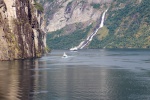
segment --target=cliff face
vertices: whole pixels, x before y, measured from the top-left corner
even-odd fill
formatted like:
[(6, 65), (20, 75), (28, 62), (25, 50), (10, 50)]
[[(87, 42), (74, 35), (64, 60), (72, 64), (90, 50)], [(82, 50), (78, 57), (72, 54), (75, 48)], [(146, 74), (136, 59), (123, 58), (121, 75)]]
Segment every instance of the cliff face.
[[(150, 48), (150, 12), (149, 14), (150, 8), (150, 4), (149, 0), (39, 0), (39, 2), (43, 3), (43, 4), (45, 8), (45, 16), (47, 19), (47, 31), (50, 32), (47, 37), (48, 41), (47, 42), (49, 46), (50, 47), (54, 49), (68, 49), (75, 46), (79, 45), (80, 42), (86, 39), (89, 35), (90, 34), (96, 30), (100, 22), (102, 14), (107, 8), (109, 8), (106, 14), (104, 23), (104, 27), (99, 30), (98, 31), (96, 35), (90, 43), (87, 48)], [(87, 32), (85, 29), (90, 28)], [(86, 31), (86, 35), (85, 37), (85, 32)]]
[(34, 6), (34, 0), (0, 0), (0, 60), (4, 60), (21, 59), (28, 58), (39, 57), (44, 53), (46, 45), (46, 35), (40, 28), (40, 26), (37, 18), (41, 15), (40, 14), (36, 8)]
[(103, 11), (109, 6), (112, 1), (113, 0), (47, 0), (49, 1), (43, 0), (39, 0), (39, 2), (43, 3), (43, 4), (45, 8), (45, 12), (47, 20), (47, 26), (46, 28), (48, 32), (55, 31), (64, 27), (68, 25), (74, 24), (77, 23), (85, 23), (87, 25), (99, 19)]

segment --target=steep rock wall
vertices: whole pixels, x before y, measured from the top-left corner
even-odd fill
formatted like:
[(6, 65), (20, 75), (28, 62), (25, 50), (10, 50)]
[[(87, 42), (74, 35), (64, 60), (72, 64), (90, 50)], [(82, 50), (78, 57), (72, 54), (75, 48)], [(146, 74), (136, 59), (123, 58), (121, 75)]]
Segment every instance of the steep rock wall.
[(88, 24), (86, 26), (91, 23), (98, 20), (100, 17), (102, 13), (110, 4), (113, 0), (52, 0), (54, 1), (39, 0), (39, 2), (43, 3), (43, 4), (45, 8), (45, 12), (47, 20), (47, 28), (46, 28), (48, 32), (50, 32), (55, 31), (64, 27), (68, 25), (74, 24), (77, 23), (84, 23)]
[[(40, 27), (37, 17), (41, 15), (37, 12), (37, 11), (34, 6), (34, 1), (32, 0), (0, 0), (0, 60), (4, 60), (21, 59), (28, 58), (39, 57), (44, 53), (46, 45), (45, 41), (46, 35), (40, 28)], [(36, 12), (37, 14), (34, 13)]]
[[(93, 37), (93, 39), (87, 48), (150, 48), (150, 12), (149, 14), (150, 8), (150, 4), (149, 0), (47, 0), (49, 1), (43, 0), (39, 0), (40, 2), (44, 1), (46, 15), (47, 21), (47, 31), (49, 32), (47, 36), (47, 43), (50, 48), (55, 49), (68, 49), (75, 46), (79, 45), (79, 43), (85, 39), (98, 28), (98, 26), (100, 23), (102, 12), (109, 8), (106, 14), (104, 23), (104, 27), (99, 30), (98, 30), (97, 34)], [(88, 26), (90, 30), (86, 32), (88, 33), (84, 36), (85, 29), (88, 28)]]

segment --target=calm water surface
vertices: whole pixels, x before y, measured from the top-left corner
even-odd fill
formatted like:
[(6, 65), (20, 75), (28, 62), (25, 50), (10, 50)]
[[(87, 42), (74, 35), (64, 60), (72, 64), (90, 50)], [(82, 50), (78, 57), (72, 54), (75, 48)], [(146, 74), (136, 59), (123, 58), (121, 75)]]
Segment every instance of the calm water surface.
[[(0, 62), (0, 100), (150, 100), (150, 50), (108, 50), (103, 49), (99, 50), (83, 50), (76, 52), (72, 52), (65, 50), (54, 50), (49, 54), (46, 55), (41, 58), (37, 59), (9, 61)], [(63, 52), (67, 53), (69, 57), (67, 58), (62, 58)]]

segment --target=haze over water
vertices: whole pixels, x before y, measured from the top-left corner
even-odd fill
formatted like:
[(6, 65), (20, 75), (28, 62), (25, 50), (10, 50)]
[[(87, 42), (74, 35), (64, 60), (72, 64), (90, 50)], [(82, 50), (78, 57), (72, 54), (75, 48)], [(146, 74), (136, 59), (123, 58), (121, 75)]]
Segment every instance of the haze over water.
[[(0, 100), (150, 100), (150, 50), (128, 49), (113, 49), (109, 50), (105, 49), (90, 50), (83, 50), (76, 52), (72, 52), (65, 50), (54, 50), (50, 53), (46, 55), (41, 58), (35, 59), (24, 60), (8, 61), (0, 62)], [(69, 57), (67, 58), (62, 58), (64, 51)]]

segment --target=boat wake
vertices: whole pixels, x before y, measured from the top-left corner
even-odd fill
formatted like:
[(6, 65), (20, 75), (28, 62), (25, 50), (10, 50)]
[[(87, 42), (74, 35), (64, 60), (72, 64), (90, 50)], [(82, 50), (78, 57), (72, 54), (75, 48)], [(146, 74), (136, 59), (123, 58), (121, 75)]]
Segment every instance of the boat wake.
[(68, 58), (68, 56), (64, 51), (64, 53), (62, 57), (63, 58)]

